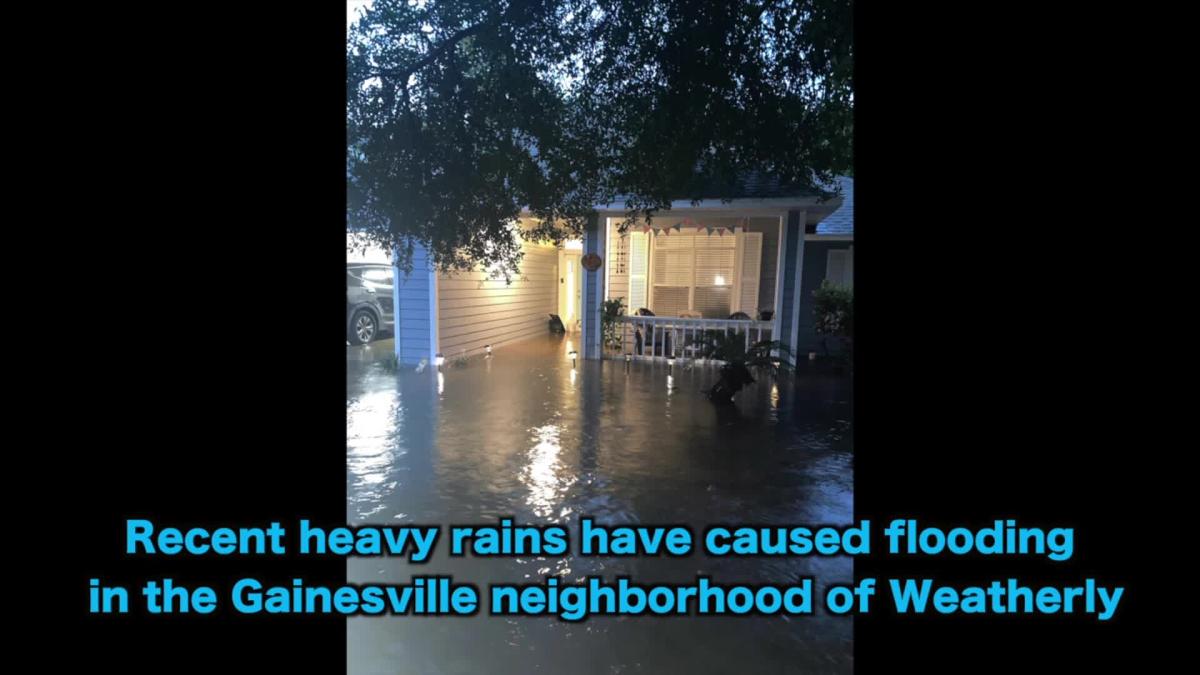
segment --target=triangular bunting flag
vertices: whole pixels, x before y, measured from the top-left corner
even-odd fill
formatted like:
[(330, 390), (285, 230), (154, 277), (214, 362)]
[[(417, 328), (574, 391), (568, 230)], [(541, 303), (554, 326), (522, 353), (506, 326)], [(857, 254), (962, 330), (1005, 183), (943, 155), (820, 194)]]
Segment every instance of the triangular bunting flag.
[(673, 226), (676, 231), (680, 231), (682, 225), (681, 223), (677, 223)]

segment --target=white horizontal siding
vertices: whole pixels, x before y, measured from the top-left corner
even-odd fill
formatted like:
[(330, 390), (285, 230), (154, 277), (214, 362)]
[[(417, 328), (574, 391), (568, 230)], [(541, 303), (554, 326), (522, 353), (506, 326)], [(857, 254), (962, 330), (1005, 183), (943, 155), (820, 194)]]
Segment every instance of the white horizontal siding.
[(508, 284), (503, 278), (491, 279), (484, 271), (441, 276), (438, 281), (438, 334), (441, 352), (449, 359), (481, 352), (486, 344), (494, 346), (547, 333), (548, 315), (557, 312), (558, 273), (557, 266), (558, 253), (556, 247), (524, 242), (522, 246), (525, 255), (518, 274)]

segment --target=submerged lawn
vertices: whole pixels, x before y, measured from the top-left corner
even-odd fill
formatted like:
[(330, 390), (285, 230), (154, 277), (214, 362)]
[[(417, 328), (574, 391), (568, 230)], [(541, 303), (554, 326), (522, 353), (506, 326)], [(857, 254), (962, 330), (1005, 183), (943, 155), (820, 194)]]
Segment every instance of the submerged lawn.
[[(496, 348), (493, 358), (446, 365), (443, 373), (392, 372), (381, 363), (392, 342), (348, 349), (347, 410), (347, 516), (349, 524), (493, 524), (503, 515), (524, 523), (559, 523), (575, 532), (581, 515), (604, 523), (689, 524), (697, 534), (710, 522), (778, 525), (850, 523), (853, 517), (851, 391), (848, 378), (810, 371), (805, 363), (795, 377), (763, 379), (740, 394), (735, 408), (717, 409), (700, 392), (715, 380), (715, 368), (580, 361), (574, 372), (562, 338), (548, 337)], [(594, 617), (577, 624), (546, 618), (488, 617), (485, 611), (473, 618), (353, 618), (348, 621), (349, 673), (584, 673), (743, 672), (750, 659), (764, 672), (851, 672), (852, 621), (846, 617), (718, 618)], [(403, 583), (415, 575), (448, 574), (484, 589), (488, 583), (541, 581), (548, 574), (570, 583), (589, 575), (631, 575), (639, 582), (683, 582), (705, 573), (724, 583), (790, 582), (800, 575), (816, 576), (820, 584), (851, 580), (852, 568), (849, 558), (586, 558), (450, 559), (441, 545), (430, 563), (416, 566), (391, 558), (350, 559), (347, 571), (351, 582)]]

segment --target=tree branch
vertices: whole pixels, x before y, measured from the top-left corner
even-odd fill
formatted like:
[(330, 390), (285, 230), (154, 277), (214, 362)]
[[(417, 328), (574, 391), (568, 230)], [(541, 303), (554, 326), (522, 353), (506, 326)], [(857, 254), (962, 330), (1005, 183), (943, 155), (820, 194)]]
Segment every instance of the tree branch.
[(377, 69), (367, 77), (383, 76), (400, 78), (405, 81), (413, 74), (433, 63), (455, 47), (461, 41), (480, 32), (499, 20), (490, 20), (461, 30), (451, 36), (421, 59), (405, 67), (388, 69)]
[(452, 35), (416, 62), (403, 67), (383, 69), (375, 69), (361, 79), (365, 80), (374, 77), (394, 77), (406, 82), (410, 76), (435, 62), (467, 38), (477, 34), (490, 27), (502, 23), (519, 3), (512, 3), (504, 12), (491, 19), (485, 20), (480, 23), (460, 30)]

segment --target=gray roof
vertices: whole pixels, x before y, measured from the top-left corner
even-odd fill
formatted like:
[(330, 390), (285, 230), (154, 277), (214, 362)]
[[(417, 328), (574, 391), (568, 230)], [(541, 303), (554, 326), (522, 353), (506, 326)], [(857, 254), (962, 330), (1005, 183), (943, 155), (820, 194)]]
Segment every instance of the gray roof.
[(696, 178), (687, 188), (686, 194), (680, 194), (676, 199), (762, 199), (788, 197), (814, 197), (822, 195), (819, 189), (781, 181), (777, 176), (757, 171), (751, 171), (738, 176), (733, 184), (724, 184), (719, 178), (711, 177)]
[(838, 209), (818, 223), (816, 230), (817, 235), (854, 235), (854, 183), (853, 178), (842, 176), (837, 179), (840, 186), (843, 203)]

